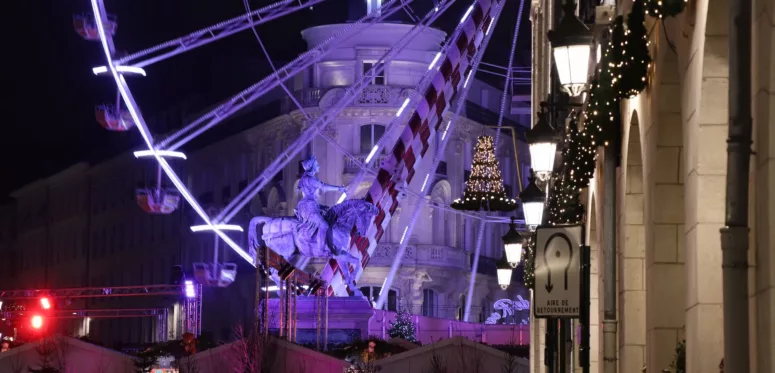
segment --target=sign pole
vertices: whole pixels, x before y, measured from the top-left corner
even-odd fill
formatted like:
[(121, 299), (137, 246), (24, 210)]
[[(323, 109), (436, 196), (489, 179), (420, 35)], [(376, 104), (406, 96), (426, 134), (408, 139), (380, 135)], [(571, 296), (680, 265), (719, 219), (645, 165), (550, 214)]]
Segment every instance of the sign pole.
[(584, 245), (581, 249), (581, 299), (582, 305), (580, 318), (581, 330), (579, 354), (579, 361), (582, 369), (582, 373), (589, 373), (590, 369), (590, 333), (589, 328), (590, 319), (591, 295), (590, 290), (591, 280), (590, 271), (591, 263), (590, 246)]
[(545, 354), (544, 358), (548, 373), (555, 373), (555, 366), (556, 344), (556, 339), (557, 319), (553, 318), (547, 318), (546, 321), (545, 346)]

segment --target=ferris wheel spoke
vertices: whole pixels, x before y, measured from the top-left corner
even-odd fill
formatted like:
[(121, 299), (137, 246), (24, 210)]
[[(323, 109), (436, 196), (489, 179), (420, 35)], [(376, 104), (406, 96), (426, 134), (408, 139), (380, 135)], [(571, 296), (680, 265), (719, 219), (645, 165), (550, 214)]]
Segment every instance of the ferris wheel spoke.
[[(321, 60), (338, 46), (356, 35), (358, 31), (361, 31), (383, 21), (393, 14), (409, 4), (415, 0), (391, 0), (382, 5), (379, 9), (363, 17), (356, 22), (345, 27), (328, 39), (316, 47), (304, 53), (297, 58), (255, 84), (240, 92), (227, 101), (160, 142), (157, 146), (158, 149), (175, 150), (229, 117), (279, 85), (284, 81), (302, 72), (315, 63)], [(367, 22), (365, 27), (358, 27)]]
[[(277, 173), (311, 141), (329, 123), (334, 120), (343, 109), (354, 101), (365, 87), (370, 84), (373, 78), (384, 70), (385, 64), (381, 61), (390, 60), (396, 55), (428, 26), (438, 18), (448, 6), (440, 9), (436, 8), (424, 16), (422, 20), (397, 41), (360, 80), (346, 89), (344, 95), (306, 129), (302, 133), (299, 138), (290, 145), (288, 149), (277, 158), (247, 187), (222, 210), (215, 220), (220, 223), (226, 223), (256, 195), (271, 179)], [(403, 0), (404, 5), (409, 3), (413, 0)], [(396, 7), (394, 11), (398, 10), (402, 7)], [(448, 5), (455, 1), (449, 0)], [(386, 9), (381, 9), (384, 15)]]
[(260, 25), (294, 12), (308, 8), (326, 0), (283, 0), (242, 15), (194, 32), (179, 38), (171, 40), (129, 55), (116, 61), (120, 65), (130, 65), (142, 68), (197, 48), (247, 29), (251, 27)]

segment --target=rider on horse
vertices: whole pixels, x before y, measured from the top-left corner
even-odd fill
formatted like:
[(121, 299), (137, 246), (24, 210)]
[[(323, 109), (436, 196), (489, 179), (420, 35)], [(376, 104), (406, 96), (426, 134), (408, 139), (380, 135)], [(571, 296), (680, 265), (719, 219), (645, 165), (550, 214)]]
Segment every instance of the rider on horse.
[(325, 248), (327, 233), (330, 227), (322, 215), (317, 199), (321, 192), (334, 191), (346, 192), (346, 187), (330, 185), (319, 181), (315, 176), (319, 170), (320, 166), (315, 157), (313, 156), (301, 163), (305, 171), (298, 184), (298, 188), (302, 193), (303, 197), (298, 203), (296, 209), (296, 214), (301, 223), (298, 228), (300, 236), (305, 238), (310, 244), (313, 236), (317, 230), (316, 243), (314, 247), (318, 250)]

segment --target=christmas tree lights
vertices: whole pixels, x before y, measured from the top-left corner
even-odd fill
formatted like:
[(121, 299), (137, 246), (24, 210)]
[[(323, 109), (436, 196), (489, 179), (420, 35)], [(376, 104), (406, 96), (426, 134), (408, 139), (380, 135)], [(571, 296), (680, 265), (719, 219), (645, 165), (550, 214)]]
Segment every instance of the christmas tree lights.
[(480, 136), (477, 141), (471, 169), (471, 174), (466, 184), (463, 198), (454, 200), (450, 207), (458, 210), (477, 211), (481, 210), (490, 211), (513, 211), (516, 207), (516, 201), (506, 195), (498, 162), (495, 156), (492, 136)]
[(525, 258), (524, 262), (523, 281), (526, 288), (530, 289), (534, 289), (535, 273), (534, 275), (535, 261), (535, 252), (536, 246), (535, 242), (534, 235), (532, 235), (527, 242), (525, 246), (524, 253)]
[(580, 202), (580, 190), (572, 185), (569, 175), (569, 170), (566, 170), (556, 177), (550, 190), (547, 213), (547, 225), (552, 226), (561, 225), (578, 224), (582, 222), (584, 213), (584, 209)]
[(615, 139), (620, 128), (619, 86), (621, 77), (620, 71), (625, 63), (621, 59), (620, 49), (614, 46), (621, 46), (624, 40), (623, 16), (619, 16), (614, 20), (611, 32), (611, 37), (599, 64), (598, 77), (590, 82), (590, 93), (589, 102), (585, 112), (585, 127), (582, 133), (586, 133), (592, 146), (606, 146)]
[(688, 1), (686, 0), (647, 0), (645, 5), (647, 14), (655, 18), (674, 17), (683, 12)]
[(416, 330), (409, 313), (403, 306), (396, 314), (396, 319), (394, 322), (390, 322), (390, 326), (388, 332), (391, 338), (401, 338), (410, 342), (416, 342)]
[(574, 188), (579, 190), (588, 186), (589, 182), (593, 175), (596, 164), (597, 149), (592, 143), (590, 137), (586, 132), (586, 127), (580, 130), (578, 126), (578, 114), (573, 113), (564, 140), (564, 147), (562, 151), (563, 169), (567, 171), (567, 182)]
[(620, 70), (619, 95), (622, 98), (630, 98), (636, 96), (646, 88), (648, 83), (647, 76), (652, 61), (649, 49), (649, 42), (645, 22), (646, 11), (644, 7), (644, 0), (635, 0), (630, 13), (627, 18), (627, 27), (624, 33), (624, 39), (621, 51), (624, 63)]

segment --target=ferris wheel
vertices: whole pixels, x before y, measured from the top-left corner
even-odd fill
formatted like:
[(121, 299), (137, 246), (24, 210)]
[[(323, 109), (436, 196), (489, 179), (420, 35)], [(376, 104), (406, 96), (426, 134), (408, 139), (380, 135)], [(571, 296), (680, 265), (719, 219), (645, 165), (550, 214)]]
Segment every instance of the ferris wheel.
[[(507, 0), (457, 0), (471, 3), (459, 23), (430, 63), (428, 69), (387, 126), (386, 133), (392, 128), (398, 129), (399, 137), (382, 136), (363, 163), (321, 131), (353, 102), (369, 83), (385, 69), (385, 65), (410, 44), (411, 40), (445, 13), (456, 0), (434, 0), (432, 8), (426, 15), (413, 17), (416, 24), (391, 47), (324, 112), (314, 118), (308, 114), (287, 88), (284, 82), (318, 62), (351, 37), (401, 11), (411, 12), (408, 5), (424, 0), (387, 0), (370, 10), (369, 14), (348, 25), (329, 38), (285, 65), (276, 67), (261, 44), (274, 72), (227, 99), (220, 105), (165, 138), (156, 138), (147, 124), (128, 84), (131, 78), (153, 79), (153, 65), (232, 35), (269, 22), (276, 22), (285, 15), (308, 9), (326, 0), (283, 0), (252, 11), (245, 0), (245, 14), (134, 53), (122, 55), (116, 53), (113, 38), (118, 29), (117, 17), (107, 14), (103, 0), (90, 0), (93, 13), (74, 16), (74, 28), (84, 39), (98, 43), (104, 52), (106, 64), (93, 69), (94, 74), (108, 76), (114, 80), (118, 91), (115, 103), (101, 105), (95, 108), (96, 121), (109, 131), (127, 131), (136, 128), (143, 138), (146, 148), (133, 154), (143, 162), (154, 162), (158, 167), (156, 184), (137, 191), (137, 202), (149, 214), (168, 214), (178, 209), (181, 199), (185, 200), (201, 219), (201, 224), (190, 228), (194, 232), (210, 232), (216, 236), (216, 244), (223, 243), (253, 266), (264, 265), (288, 272), (288, 263), (276, 254), (263, 263), (256, 257), (255, 247), (242, 247), (230, 236), (231, 232), (244, 232), (246, 228), (229, 222), (315, 137), (325, 138), (361, 169), (338, 200), (344, 201), (362, 181), (374, 181), (365, 198), (377, 207), (378, 212), (363, 237), (353, 237), (349, 252), (360, 262), (343, 266), (332, 259), (317, 276), (303, 271), (305, 262), (295, 268), (301, 280), (309, 282), (309, 292), (341, 296), (349, 294), (345, 275), (359, 277), (400, 203), (410, 204), (411, 218), (402, 231), (399, 249), (382, 289), (390, 288), (419, 213), (435, 177), (435, 173), (419, 174), (420, 169), (436, 170), (442, 158), (469, 89), (469, 81), (476, 72), (496, 24)], [(176, 163), (187, 161), (181, 149), (189, 142), (219, 124), (263, 95), (276, 88), (282, 88), (309, 120), (309, 126), (240, 193), (222, 209), (210, 211), (204, 208), (191, 193), (175, 171)], [(206, 274), (204, 284), (226, 286), (235, 278), (236, 266), (232, 263), (217, 265), (217, 248), (212, 268), (199, 262), (198, 270)], [(476, 212), (463, 212), (437, 204), (433, 207), (474, 218), (484, 222), (508, 222), (507, 218), (489, 216)], [(392, 148), (376, 172), (371, 166), (376, 160), (375, 153)], [(435, 155), (427, 152), (433, 138), (440, 138)], [(457, 109), (451, 120), (443, 120), (443, 115), (453, 107)], [(380, 308), (387, 298), (384, 291), (376, 305)], [(517, 20), (512, 47), (512, 57), (519, 24)], [(483, 229), (479, 231), (477, 255), (481, 246)], [(504, 93), (501, 105), (501, 123), (506, 97)], [(524, 3), (520, 0), (520, 17)]]

